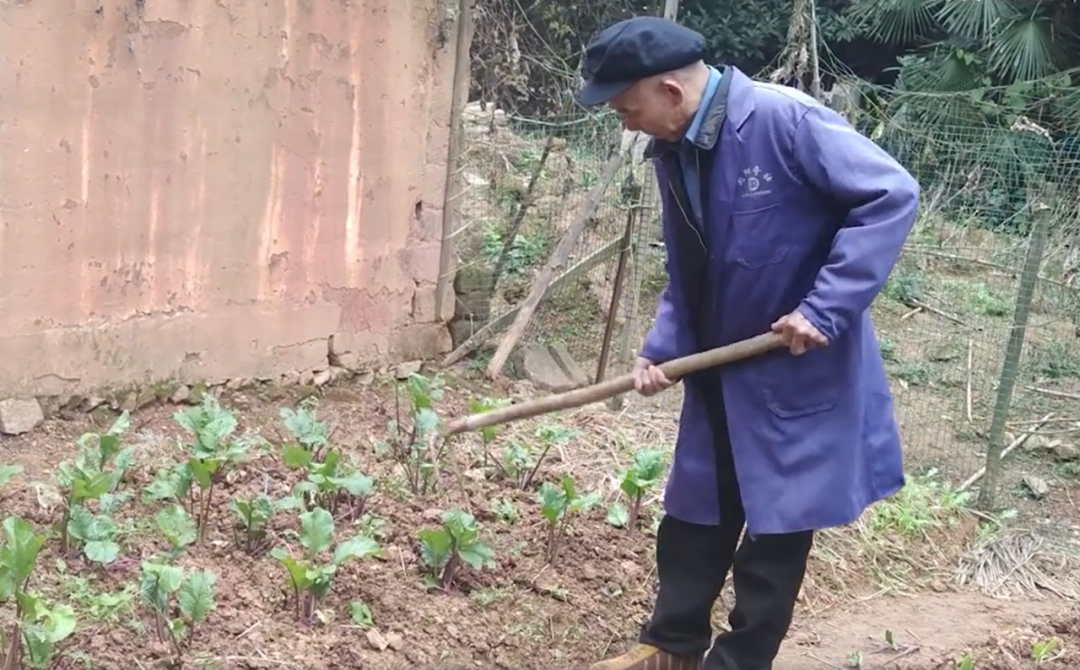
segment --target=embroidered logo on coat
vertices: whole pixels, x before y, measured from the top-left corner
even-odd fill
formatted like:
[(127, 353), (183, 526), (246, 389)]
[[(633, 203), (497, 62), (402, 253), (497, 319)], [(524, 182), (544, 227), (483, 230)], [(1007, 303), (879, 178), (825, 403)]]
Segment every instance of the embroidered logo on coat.
[(752, 167), (744, 168), (741, 175), (737, 180), (738, 185), (741, 190), (741, 197), (757, 197), (770, 194), (772, 190), (767, 187), (772, 181), (773, 178), (771, 173), (763, 171), (759, 166), (755, 165)]

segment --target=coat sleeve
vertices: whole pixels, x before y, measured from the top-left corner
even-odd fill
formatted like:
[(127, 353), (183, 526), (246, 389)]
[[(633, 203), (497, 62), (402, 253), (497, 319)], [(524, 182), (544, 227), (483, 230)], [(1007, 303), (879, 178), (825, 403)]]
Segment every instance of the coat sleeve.
[(838, 203), (848, 214), (835, 236), (827, 259), (817, 276), (814, 287), (797, 308), (830, 342), (842, 335), (854, 320), (868, 308), (885, 283), (900, 254), (916, 217), (919, 189), (917, 182), (899, 163), (873, 141), (858, 132), (838, 113), (825, 107), (811, 107), (796, 126), (794, 138), (795, 161), (811, 183)]
[(665, 271), (667, 281), (659, 297), (654, 322), (638, 355), (656, 364), (660, 364), (687, 354), (685, 340), (690, 335), (688, 314), (680, 292), (673, 285), (671, 251), (673, 242), (668, 235), (670, 218), (674, 215), (665, 174), (659, 160), (655, 160), (657, 183), (661, 199), (665, 248)]

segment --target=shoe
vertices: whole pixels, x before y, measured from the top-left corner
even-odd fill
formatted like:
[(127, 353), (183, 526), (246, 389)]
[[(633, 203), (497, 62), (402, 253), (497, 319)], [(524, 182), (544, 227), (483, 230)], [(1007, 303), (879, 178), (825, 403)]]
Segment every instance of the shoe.
[(677, 656), (650, 645), (638, 644), (623, 655), (596, 663), (590, 666), (588, 670), (701, 670), (703, 662), (701, 657), (693, 657)]

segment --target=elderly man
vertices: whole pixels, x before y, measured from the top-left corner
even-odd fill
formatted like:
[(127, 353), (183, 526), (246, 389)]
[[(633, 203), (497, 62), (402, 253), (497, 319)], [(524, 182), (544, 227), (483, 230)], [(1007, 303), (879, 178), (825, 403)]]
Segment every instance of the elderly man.
[[(916, 217), (918, 186), (908, 171), (834, 112), (795, 89), (753, 81), (734, 67), (715, 69), (704, 63), (702, 35), (667, 20), (641, 17), (618, 23), (598, 33), (588, 46), (583, 69), (587, 82), (577, 98), (584, 105), (608, 104), (621, 118), (625, 128), (653, 136), (646, 154), (653, 158), (662, 199), (667, 282), (635, 370), (637, 390), (647, 396), (671, 385), (656, 365), (674, 358), (774, 330), (789, 346), (761, 357), (685, 378), (680, 427), (656, 547), (659, 588), (652, 615), (631, 652), (594, 665), (592, 670), (769, 670), (788, 631), (816, 530), (851, 523), (871, 504), (897, 492), (904, 484), (900, 444), (892, 402), (868, 308), (888, 277)], [(729, 615), (730, 630), (711, 640), (710, 612), (731, 569), (736, 602)]]

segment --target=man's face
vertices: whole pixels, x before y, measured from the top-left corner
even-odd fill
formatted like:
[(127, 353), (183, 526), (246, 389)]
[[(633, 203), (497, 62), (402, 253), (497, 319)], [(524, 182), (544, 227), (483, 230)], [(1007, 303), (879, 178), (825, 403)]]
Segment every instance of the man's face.
[(665, 75), (642, 80), (607, 103), (619, 115), (625, 129), (631, 131), (639, 131), (663, 140), (673, 141), (677, 140), (682, 129), (680, 112), (685, 95), (681, 83), (672, 77)]

